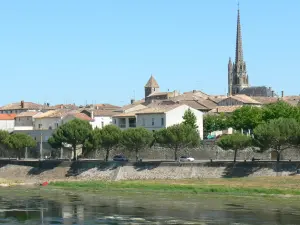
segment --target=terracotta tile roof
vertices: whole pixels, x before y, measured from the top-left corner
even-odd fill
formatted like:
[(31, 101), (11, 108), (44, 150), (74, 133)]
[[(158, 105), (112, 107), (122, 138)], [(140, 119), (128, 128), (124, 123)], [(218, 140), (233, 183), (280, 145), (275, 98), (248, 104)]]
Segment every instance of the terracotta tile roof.
[(150, 78), (148, 81), (145, 86), (146, 87), (159, 88), (159, 86), (157, 82), (153, 76), (152, 74)]
[(17, 118), (22, 117), (31, 117), (36, 115), (42, 112), (36, 111), (26, 111), (28, 112), (23, 112), (19, 114), (18, 113), (16, 117), (19, 117)]
[(230, 113), (242, 107), (242, 105), (237, 105), (233, 106), (219, 106), (214, 109), (213, 108), (210, 112), (209, 110), (209, 113)]
[(184, 104), (173, 104), (171, 105), (160, 105), (155, 107), (151, 107), (135, 112), (136, 115), (141, 114), (158, 114), (167, 112), (171, 110), (179, 107), (183, 105)]
[(87, 115), (83, 113), (75, 113), (73, 114), (69, 114), (71, 115), (78, 119), (89, 121), (92, 121), (92, 118)]
[(142, 107), (140, 108), (144, 108), (147, 106), (145, 106), (141, 103), (132, 103), (134, 104), (129, 104), (124, 106), (119, 109), (114, 110), (117, 112), (119, 112), (126, 111), (132, 109)]
[(120, 112), (117, 112), (109, 110), (96, 110), (92, 111), (94, 112), (94, 117), (97, 116), (95, 117), (100, 116), (107, 116), (105, 117), (109, 116), (110, 117), (119, 113)]
[(58, 105), (50, 106), (49, 105), (50, 108), (59, 109), (78, 109), (79, 107), (73, 104), (56, 104)]
[(19, 103), (14, 103), (8, 104), (4, 106), (0, 107), (0, 110), (11, 110), (26, 109), (24, 110), (29, 109), (35, 109), (37, 110), (43, 108), (43, 105), (38, 104), (30, 102), (23, 102), (23, 108), (22, 106), (22, 102), (17, 102)]
[(0, 114), (0, 120), (14, 120), (16, 116), (16, 114)]
[(155, 92), (151, 94), (147, 97), (156, 96), (158, 96), (167, 95), (173, 92)]
[(210, 95), (208, 99), (216, 103), (218, 103), (223, 100), (229, 97), (225, 96), (226, 95)]
[(56, 109), (58, 110), (51, 110), (44, 113), (40, 114), (34, 117), (38, 119), (47, 118), (60, 118), (65, 116), (69, 114), (76, 113), (78, 113), (78, 111), (76, 110)]
[(239, 95), (235, 95), (228, 97), (231, 98), (232, 98), (238, 101), (240, 101), (246, 104), (261, 104), (261, 103), (250, 97), (246, 95), (242, 94), (237, 94)]
[(300, 96), (284, 96), (284, 97), (279, 99), (280, 101), (280, 99), (294, 106), (295, 106), (299, 105), (300, 101)]
[(263, 104), (268, 104), (277, 102), (279, 99), (278, 97), (250, 97), (253, 99)]
[(182, 101), (178, 101), (181, 103), (189, 106), (195, 109), (200, 110), (207, 111), (212, 109), (216, 107), (210, 108), (209, 108), (202, 104), (197, 100), (180, 100)]

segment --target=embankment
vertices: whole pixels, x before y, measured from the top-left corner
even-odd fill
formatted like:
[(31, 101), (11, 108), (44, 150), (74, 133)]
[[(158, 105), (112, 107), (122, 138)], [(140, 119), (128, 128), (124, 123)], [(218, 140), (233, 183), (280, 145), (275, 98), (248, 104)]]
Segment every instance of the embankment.
[(146, 180), (169, 179), (190, 179), (213, 178), (228, 178), (237, 177), (288, 176), (296, 175), (299, 167), (300, 169), (300, 162), (272, 162), (268, 161), (264, 162), (238, 162), (234, 164), (233, 162), (213, 162), (189, 163), (167, 162), (140, 162), (134, 163), (110, 162), (106, 162), (95, 160), (80, 161), (74, 162), (56, 160), (36, 161), (6, 160), (0, 160), (0, 178), (13, 180), (33, 182), (68, 180), (107, 180), (111, 181), (128, 180)]

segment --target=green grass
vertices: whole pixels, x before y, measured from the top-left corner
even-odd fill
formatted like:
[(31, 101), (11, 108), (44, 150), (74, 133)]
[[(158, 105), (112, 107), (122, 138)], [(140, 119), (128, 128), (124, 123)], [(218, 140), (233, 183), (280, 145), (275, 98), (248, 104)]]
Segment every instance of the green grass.
[(256, 194), (273, 195), (300, 195), (300, 190), (290, 189), (271, 188), (249, 187), (218, 185), (213, 185), (203, 184), (196, 181), (195, 182), (181, 183), (171, 183), (156, 181), (123, 181), (115, 182), (93, 181), (78, 181), (74, 182), (54, 182), (49, 184), (52, 186), (72, 190), (97, 191), (125, 191), (148, 192), (168, 192), (175, 193), (173, 192), (184, 193), (191, 193), (196, 194), (200, 193), (237, 194), (241, 194), (252, 195)]

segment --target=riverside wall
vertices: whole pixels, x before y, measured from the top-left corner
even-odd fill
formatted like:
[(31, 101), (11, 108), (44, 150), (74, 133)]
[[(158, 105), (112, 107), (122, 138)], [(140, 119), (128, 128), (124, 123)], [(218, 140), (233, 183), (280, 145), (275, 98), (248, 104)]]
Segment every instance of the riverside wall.
[(294, 162), (284, 161), (280, 162), (268, 161), (253, 162), (249, 161), (236, 163), (221, 161), (212, 161), (196, 163), (160, 162), (156, 161), (148, 162), (105, 162), (97, 160), (87, 160), (74, 162), (58, 160), (34, 161), (10, 160), (0, 160), (0, 178), (6, 179), (19, 180), (30, 182), (39, 183), (45, 181), (70, 180), (104, 180), (108, 181), (162, 179), (190, 179), (213, 178), (253, 177), (264, 176), (288, 176), (297, 175), (300, 168), (300, 161)]

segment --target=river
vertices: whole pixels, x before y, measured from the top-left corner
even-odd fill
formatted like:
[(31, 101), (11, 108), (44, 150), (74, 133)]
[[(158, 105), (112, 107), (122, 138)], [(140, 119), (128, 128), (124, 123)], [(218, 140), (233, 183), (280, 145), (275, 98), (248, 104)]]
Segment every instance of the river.
[(46, 225), (63, 224), (67, 225), (76, 224), (106, 224), (110, 225), (165, 224), (178, 224), (182, 225), (187, 224), (211, 225), (215, 224), (222, 225), (236, 224), (279, 225), (300, 224), (300, 199), (277, 197), (257, 197), (235, 196), (208, 194), (209, 195), (158, 194), (106, 192), (91, 193), (69, 192), (58, 190), (54, 190), (49, 187), (47, 188), (0, 188), (0, 224), (15, 224)]

